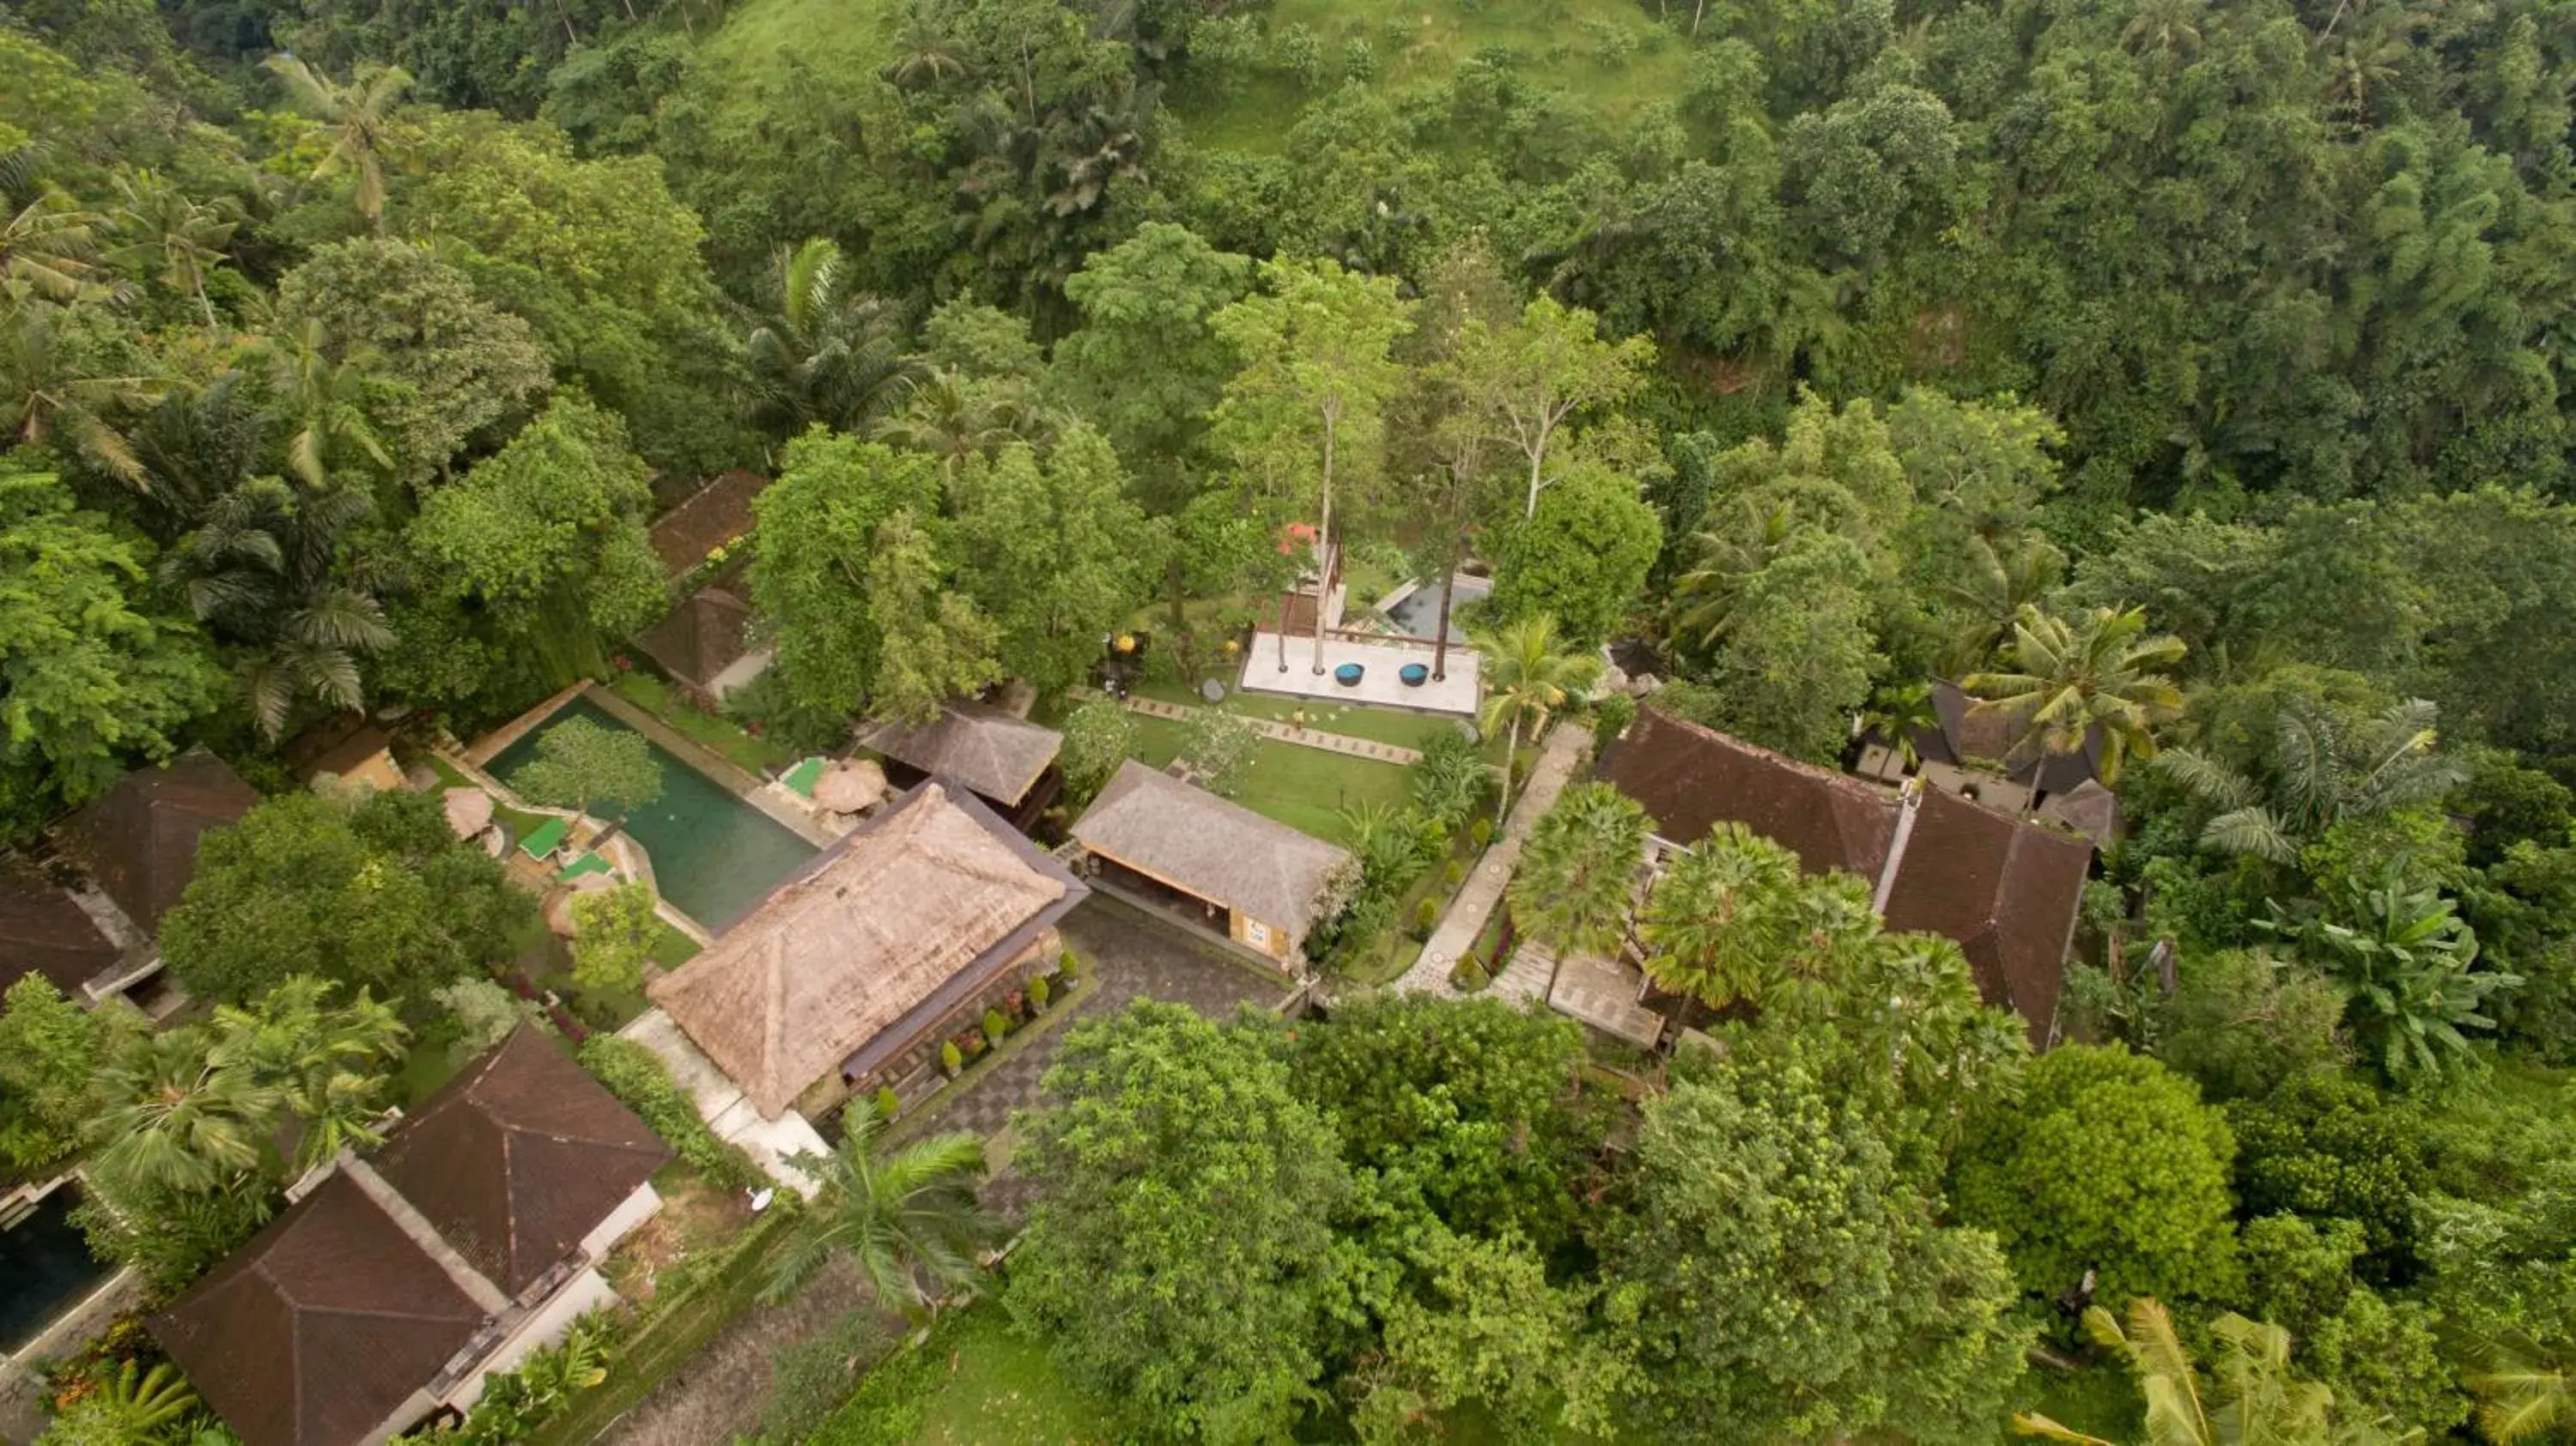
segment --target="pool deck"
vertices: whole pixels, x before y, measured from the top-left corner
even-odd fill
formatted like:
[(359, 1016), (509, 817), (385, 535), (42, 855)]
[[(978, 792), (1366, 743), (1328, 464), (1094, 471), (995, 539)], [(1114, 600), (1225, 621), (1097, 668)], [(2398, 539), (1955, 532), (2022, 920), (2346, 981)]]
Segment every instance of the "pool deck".
[[(1346, 703), (1360, 703), (1432, 714), (1474, 717), (1480, 701), (1481, 657), (1471, 649), (1453, 645), (1448, 651), (1446, 677), (1409, 688), (1399, 679), (1398, 670), (1407, 663), (1431, 664), (1435, 649), (1427, 642), (1399, 640), (1370, 641), (1328, 636), (1323, 643), (1323, 673), (1313, 671), (1314, 641), (1311, 636), (1287, 638), (1287, 671), (1279, 671), (1280, 639), (1275, 632), (1257, 631), (1239, 676), (1239, 685), (1249, 691)], [(1358, 663), (1366, 670), (1358, 686), (1343, 687), (1334, 680), (1334, 670), (1346, 663)]]

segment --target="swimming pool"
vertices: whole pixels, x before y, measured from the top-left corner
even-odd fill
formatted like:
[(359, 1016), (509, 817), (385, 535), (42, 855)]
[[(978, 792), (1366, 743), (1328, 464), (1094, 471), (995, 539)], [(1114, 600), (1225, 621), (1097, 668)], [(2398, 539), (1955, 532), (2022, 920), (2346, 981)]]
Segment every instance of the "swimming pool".
[(82, 1234), (68, 1216), (78, 1201), (78, 1188), (67, 1183), (43, 1197), (24, 1221), (0, 1233), (0, 1354), (15, 1352), (32, 1341), (60, 1315), (107, 1279), (111, 1269), (91, 1257)]
[[(649, 853), (658, 890), (667, 901), (712, 931), (721, 929), (817, 852), (815, 846), (672, 753), (647, 741), (664, 777), (661, 796), (625, 816), (625, 831)], [(543, 733), (575, 717), (618, 731), (635, 731), (587, 697), (578, 697), (491, 758), (488, 771), (508, 782), (532, 759)]]
[[(1440, 590), (1435, 580), (1415, 583), (1383, 611), (1407, 636), (1428, 640), (1433, 639), (1439, 624)], [(1453, 617), (1457, 606), (1489, 594), (1492, 586), (1488, 579), (1461, 574), (1456, 576), (1452, 599), (1453, 616), (1449, 628), (1449, 640), (1454, 646), (1467, 643), (1466, 634)]]

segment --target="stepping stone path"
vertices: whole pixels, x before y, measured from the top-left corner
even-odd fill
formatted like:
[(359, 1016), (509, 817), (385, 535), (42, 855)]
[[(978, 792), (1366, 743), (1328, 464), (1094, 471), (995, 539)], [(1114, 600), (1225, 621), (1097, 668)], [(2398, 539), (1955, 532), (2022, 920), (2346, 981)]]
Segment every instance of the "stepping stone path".
[[(1241, 715), (1254, 724), (1264, 736), (1277, 741), (1343, 755), (1408, 766), (1422, 761), (1420, 751), (1270, 719)], [(1198, 708), (1132, 695), (1123, 700), (1125, 708), (1143, 715), (1177, 722), (1187, 722)], [(1103, 696), (1091, 689), (1074, 689), (1074, 696), (1089, 698)]]

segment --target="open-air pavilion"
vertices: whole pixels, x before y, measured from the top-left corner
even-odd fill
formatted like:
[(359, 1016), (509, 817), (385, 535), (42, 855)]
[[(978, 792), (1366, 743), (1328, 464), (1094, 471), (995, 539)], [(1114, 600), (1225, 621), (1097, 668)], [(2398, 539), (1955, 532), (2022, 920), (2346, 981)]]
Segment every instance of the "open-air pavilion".
[[(1263, 629), (1255, 632), (1239, 676), (1239, 685), (1248, 691), (1313, 699), (1327, 704), (1364, 704), (1467, 717), (1475, 715), (1480, 699), (1481, 659), (1473, 649), (1453, 644), (1447, 651), (1443, 678), (1430, 677), (1436, 649), (1429, 641), (1328, 632), (1322, 646), (1323, 672), (1316, 673), (1316, 642), (1311, 635), (1285, 638), (1286, 671), (1280, 670), (1282, 635)], [(1404, 671), (1409, 665), (1422, 668), (1419, 683), (1406, 683)], [(1342, 669), (1359, 668), (1356, 682), (1344, 683)]]

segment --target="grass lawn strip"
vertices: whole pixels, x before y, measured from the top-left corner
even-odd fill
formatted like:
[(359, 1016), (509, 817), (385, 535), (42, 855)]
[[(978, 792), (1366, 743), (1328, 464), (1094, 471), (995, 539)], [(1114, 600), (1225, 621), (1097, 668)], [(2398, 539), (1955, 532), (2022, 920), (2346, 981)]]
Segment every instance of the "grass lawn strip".
[(717, 753), (755, 777), (761, 777), (796, 760), (797, 752), (775, 741), (754, 736), (729, 721), (688, 704), (658, 679), (642, 673), (629, 672), (619, 675), (610, 687), (620, 698), (649, 713), (683, 737)]
[[(1260, 814), (1337, 845), (1348, 845), (1348, 834), (1339, 815), (1342, 809), (1376, 801), (1400, 807), (1411, 798), (1411, 777), (1404, 767), (1263, 739), (1235, 794), (1234, 801)], [(1135, 719), (1138, 743), (1133, 756), (1153, 767), (1163, 768), (1180, 752), (1186, 733), (1181, 723), (1138, 715)]]

